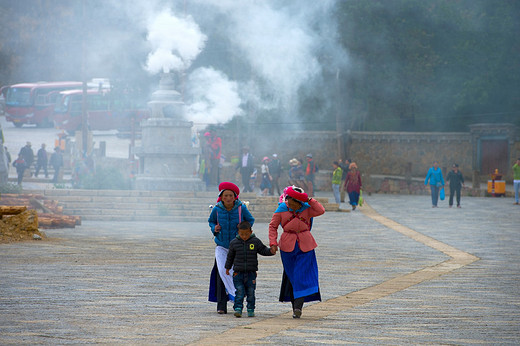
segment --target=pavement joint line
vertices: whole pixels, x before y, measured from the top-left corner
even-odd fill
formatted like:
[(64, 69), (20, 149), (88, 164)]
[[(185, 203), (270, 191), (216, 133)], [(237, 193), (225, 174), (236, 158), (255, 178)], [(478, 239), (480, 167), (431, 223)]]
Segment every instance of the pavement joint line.
[(380, 214), (366, 203), (360, 209), (364, 215), (397, 232), (447, 255), (450, 259), (422, 269), (390, 279), (381, 283), (321, 302), (310, 305), (304, 308), (304, 315), (299, 319), (292, 319), (292, 311), (246, 325), (229, 329), (222, 333), (203, 338), (191, 344), (198, 345), (251, 344), (260, 339), (319, 320), (336, 313), (357, 307), (387, 296), (461, 268), (479, 260), (480, 258), (413, 230), (390, 219)]

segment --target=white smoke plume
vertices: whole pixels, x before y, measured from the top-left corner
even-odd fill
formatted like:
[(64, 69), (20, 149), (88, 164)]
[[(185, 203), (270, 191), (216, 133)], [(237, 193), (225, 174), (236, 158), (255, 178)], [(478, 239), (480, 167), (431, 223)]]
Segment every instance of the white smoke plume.
[(176, 17), (168, 9), (163, 11), (151, 19), (148, 28), (148, 34), (147, 39), (151, 44), (153, 51), (149, 54), (146, 65), (146, 68), (150, 73), (155, 74), (161, 71), (166, 73), (172, 71), (178, 71), (189, 68), (192, 62), (203, 49), (207, 38), (200, 30), (199, 27), (189, 15), (183, 18)]
[[(323, 69), (335, 70), (347, 60), (345, 52), (336, 43), (330, 44), (334, 39), (336, 31), (332, 19), (332, 11), (335, 4), (335, 0), (323, 0), (314, 2), (288, 1), (259, 1), (199, 0), (200, 3), (209, 4), (227, 18), (226, 25), (227, 35), (233, 44), (251, 66), (255, 79), (259, 80), (265, 93), (261, 107), (271, 108), (274, 102), (285, 111), (285, 117), (296, 111), (300, 88), (312, 85), (318, 86), (316, 81), (320, 76)], [(320, 56), (327, 56), (326, 67), (319, 60)]]
[[(186, 76), (185, 97), (188, 119), (197, 123), (224, 123), (245, 112), (239, 107), (246, 104), (260, 110), (279, 109), (281, 120), (293, 121), (298, 118), (298, 108), (302, 95), (325, 94), (329, 92), (332, 84), (322, 79), (323, 71), (337, 71), (347, 60), (345, 51), (335, 41), (336, 34), (335, 22), (331, 20), (336, 0), (324, 0), (302, 4), (300, 0), (289, 0), (282, 2), (271, 0), (260, 1), (250, 0), (237, 1), (225, 0), (195, 0), (189, 3), (177, 1), (170, 2), (171, 9), (156, 12), (148, 20), (147, 37), (152, 50), (146, 62), (146, 70), (153, 74), (163, 71), (183, 72)], [(233, 58), (251, 70), (250, 76), (239, 75), (234, 82), (216, 67), (219, 57), (207, 52), (203, 65), (199, 62), (196, 70), (190, 71), (190, 67), (205, 47), (208, 36), (212, 39), (223, 37), (232, 49)], [(155, 0), (155, 8), (167, 5), (164, 1)]]
[(234, 81), (230, 81), (225, 74), (212, 68), (198, 68), (189, 75), (187, 82), (187, 95), (186, 99), (187, 105), (187, 117), (196, 124), (219, 123), (224, 123), (236, 115), (241, 115), (243, 111), (240, 107), (241, 100), (238, 94), (238, 84)]

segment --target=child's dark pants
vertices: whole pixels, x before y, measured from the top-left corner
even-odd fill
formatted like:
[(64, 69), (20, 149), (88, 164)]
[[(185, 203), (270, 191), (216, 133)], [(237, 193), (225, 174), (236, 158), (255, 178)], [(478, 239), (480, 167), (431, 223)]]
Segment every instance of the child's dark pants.
[(234, 310), (242, 310), (244, 297), (247, 295), (247, 310), (255, 310), (255, 300), (256, 278), (256, 272), (235, 272), (233, 275), (233, 280), (236, 291), (235, 294)]

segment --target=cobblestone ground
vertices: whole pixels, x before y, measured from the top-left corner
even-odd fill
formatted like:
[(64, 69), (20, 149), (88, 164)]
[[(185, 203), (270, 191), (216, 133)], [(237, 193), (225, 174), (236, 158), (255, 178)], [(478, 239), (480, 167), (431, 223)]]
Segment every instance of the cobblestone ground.
[[(50, 240), (0, 245), (0, 344), (79, 344), (94, 343), (151, 344), (184, 344), (214, 341), (226, 331), (241, 336), (253, 323), (266, 322), (265, 337), (241, 342), (260, 344), (520, 344), (520, 208), (505, 198), (463, 198), (462, 209), (448, 209), (446, 201), (434, 210), (427, 196), (374, 195), (365, 197), (377, 212), (414, 230), (465, 252), (478, 256), (480, 260), (440, 276), (343, 310), (333, 311), (318, 318), (310, 311), (330, 301), (438, 264), (449, 259), (447, 255), (391, 229), (358, 210), (348, 213), (329, 213), (315, 220), (313, 231), (319, 245), (317, 252), (323, 303), (308, 305), (300, 321), (287, 316), (291, 305), (277, 302), (282, 269), (279, 256), (261, 257), (258, 276), (256, 317), (237, 319), (232, 314), (216, 315), (216, 304), (207, 302), (208, 280), (213, 261), (214, 244), (206, 223), (114, 223), (86, 222), (76, 229), (46, 230)], [(253, 231), (267, 244), (267, 224), (256, 224)]]

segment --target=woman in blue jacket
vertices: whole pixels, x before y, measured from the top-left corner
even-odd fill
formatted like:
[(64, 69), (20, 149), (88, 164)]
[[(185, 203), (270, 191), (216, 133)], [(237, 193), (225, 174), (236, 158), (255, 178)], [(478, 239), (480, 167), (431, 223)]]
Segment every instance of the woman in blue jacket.
[(438, 166), (438, 162), (434, 160), (433, 165), (428, 171), (425, 181), (425, 185), (427, 185), (429, 180), (431, 192), (432, 204), (432, 208), (436, 208), (438, 203), (439, 193), (441, 189), (445, 185), (441, 170)]
[(254, 220), (246, 205), (241, 202), (238, 198), (240, 190), (235, 184), (228, 182), (222, 182), (219, 186), (219, 193), (217, 203), (212, 209), (208, 222), (216, 244), (215, 255), (215, 263), (211, 274), (209, 294), (209, 301), (217, 302), (217, 313), (222, 314), (227, 314), (227, 300), (234, 300), (235, 290), (233, 282), (233, 275), (226, 275), (225, 263), (229, 249), (229, 243), (238, 235), (238, 224), (243, 221), (247, 221), (253, 226)]

